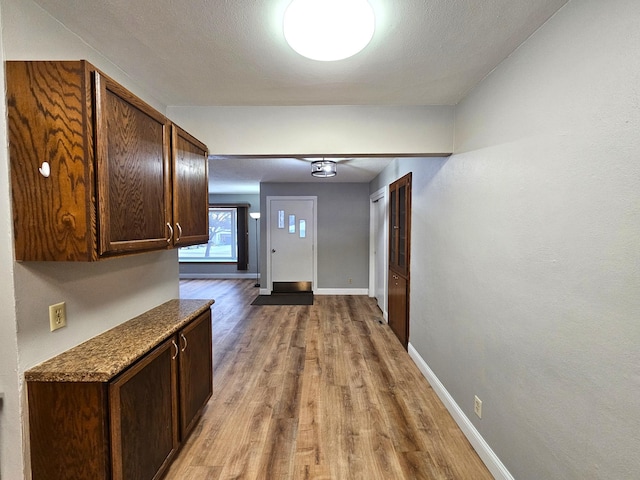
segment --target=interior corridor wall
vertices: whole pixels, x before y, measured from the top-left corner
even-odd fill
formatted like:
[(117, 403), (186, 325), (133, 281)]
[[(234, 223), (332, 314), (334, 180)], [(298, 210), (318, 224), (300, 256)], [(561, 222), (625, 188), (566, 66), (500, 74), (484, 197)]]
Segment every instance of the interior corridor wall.
[[(638, 406), (640, 351), (640, 248), (640, 29), (640, 3), (634, 0), (572, 0), (476, 88), (456, 109), (455, 153), (449, 159), (397, 160), (396, 173), (413, 170), (411, 342), (514, 477), (520, 480), (559, 479), (634, 479), (640, 470), (640, 410)], [(483, 400), (483, 417), (479, 420), (473, 413), (474, 394)]]

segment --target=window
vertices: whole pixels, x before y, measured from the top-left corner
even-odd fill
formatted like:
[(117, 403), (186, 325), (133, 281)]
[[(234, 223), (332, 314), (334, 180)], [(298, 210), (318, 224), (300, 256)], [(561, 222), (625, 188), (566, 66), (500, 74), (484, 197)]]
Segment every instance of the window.
[(246, 269), (247, 247), (246, 237), (247, 227), (247, 206), (217, 206), (211, 205), (209, 209), (209, 240), (207, 244), (188, 246), (179, 249), (179, 262), (207, 262), (238, 263), (238, 270)]

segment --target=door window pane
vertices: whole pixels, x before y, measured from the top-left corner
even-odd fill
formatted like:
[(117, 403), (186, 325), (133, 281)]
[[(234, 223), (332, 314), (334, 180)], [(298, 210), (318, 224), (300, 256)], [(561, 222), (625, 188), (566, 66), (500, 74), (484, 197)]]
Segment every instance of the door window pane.
[(302, 219), (299, 222), (299, 234), (300, 238), (305, 238), (306, 236), (306, 220)]
[(289, 215), (289, 233), (294, 234), (295, 234), (296, 230), (296, 216), (294, 215)]

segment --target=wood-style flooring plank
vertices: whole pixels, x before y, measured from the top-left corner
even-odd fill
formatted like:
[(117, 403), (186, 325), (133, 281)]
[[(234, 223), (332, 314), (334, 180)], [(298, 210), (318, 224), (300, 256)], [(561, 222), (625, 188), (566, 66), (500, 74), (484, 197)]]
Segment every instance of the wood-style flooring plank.
[(237, 479), (256, 480), (373, 480), (418, 479), (441, 480), (492, 479), (489, 472), (388, 326), (381, 322), (381, 313), (374, 300), (365, 296), (316, 296), (312, 306), (250, 306), (257, 293), (252, 280), (186, 280), (180, 284), (181, 298), (213, 298), (214, 392), (199, 423), (176, 457), (165, 478), (169, 480), (200, 479), (223, 480)]

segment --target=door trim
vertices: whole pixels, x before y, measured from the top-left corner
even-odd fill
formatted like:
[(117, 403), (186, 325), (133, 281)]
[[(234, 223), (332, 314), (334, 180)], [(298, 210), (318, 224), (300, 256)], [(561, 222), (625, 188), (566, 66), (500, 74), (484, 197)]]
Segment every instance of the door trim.
[[(383, 245), (377, 248), (382, 248), (383, 262), (383, 272), (382, 276), (383, 280), (383, 290), (384, 294), (383, 301), (383, 305), (379, 305), (382, 311), (384, 321), (388, 323), (388, 313), (387, 309), (388, 299), (388, 265), (389, 261), (388, 256), (388, 200), (389, 190), (388, 185), (386, 185), (370, 195), (370, 228), (369, 237), (370, 241), (369, 254), (369, 286), (368, 297), (375, 297), (376, 289), (376, 284), (375, 280), (376, 276), (376, 265), (374, 252), (376, 249), (376, 229), (382, 228), (383, 234)], [(376, 225), (375, 206), (375, 202), (383, 202), (383, 206), (384, 212), (382, 225)]]
[(307, 201), (312, 200), (313, 218), (313, 225), (314, 225), (312, 238), (313, 272), (313, 290), (315, 294), (318, 287), (317, 272), (317, 233), (318, 229), (317, 214), (317, 196), (266, 196), (266, 248), (265, 252), (266, 258), (266, 282), (261, 283), (265, 284), (266, 288), (261, 288), (260, 294), (266, 295), (270, 295), (272, 291), (271, 267), (271, 259), (271, 202), (275, 200), (290, 201), (303, 200)]

